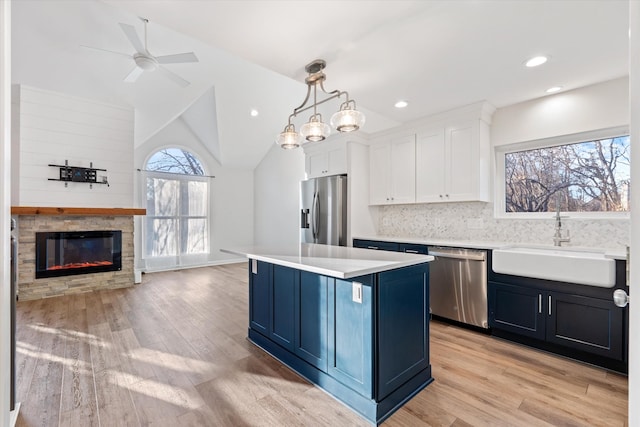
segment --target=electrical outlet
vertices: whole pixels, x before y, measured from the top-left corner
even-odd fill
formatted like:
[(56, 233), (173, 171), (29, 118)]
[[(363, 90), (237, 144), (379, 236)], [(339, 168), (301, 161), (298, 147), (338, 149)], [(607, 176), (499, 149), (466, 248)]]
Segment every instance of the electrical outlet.
[(353, 302), (360, 303), (362, 303), (362, 283), (356, 282), (352, 282), (352, 298)]

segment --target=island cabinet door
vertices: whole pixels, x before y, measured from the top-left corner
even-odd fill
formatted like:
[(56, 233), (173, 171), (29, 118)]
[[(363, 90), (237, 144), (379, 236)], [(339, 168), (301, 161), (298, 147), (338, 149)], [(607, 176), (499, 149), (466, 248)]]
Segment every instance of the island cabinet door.
[(327, 372), (327, 319), (328, 309), (327, 288), (328, 278), (317, 274), (301, 271), (299, 282), (296, 287), (295, 298), (295, 354), (322, 371)]
[(295, 322), (294, 297), (296, 285), (298, 286), (300, 278), (300, 272), (294, 269), (277, 265), (273, 265), (273, 276), (271, 298), (270, 328), (269, 332), (269, 336), (272, 340), (290, 351), (294, 352), (294, 328)]
[(272, 279), (272, 264), (254, 260), (249, 260), (249, 308), (250, 328), (268, 337), (270, 328), (270, 316), (271, 306), (270, 291)]
[(428, 287), (428, 267), (424, 264), (379, 273), (378, 278), (377, 316), (378, 338), (378, 387), (376, 400), (380, 401), (417, 374), (429, 366), (429, 342), (428, 319), (429, 298)]
[(328, 372), (332, 377), (368, 398), (373, 398), (372, 378), (373, 372), (372, 356), (373, 352), (373, 344), (372, 339), (373, 327), (372, 314), (373, 306), (372, 291), (374, 283), (374, 275), (368, 275), (349, 280), (329, 279), (329, 324), (328, 347), (329, 358)]

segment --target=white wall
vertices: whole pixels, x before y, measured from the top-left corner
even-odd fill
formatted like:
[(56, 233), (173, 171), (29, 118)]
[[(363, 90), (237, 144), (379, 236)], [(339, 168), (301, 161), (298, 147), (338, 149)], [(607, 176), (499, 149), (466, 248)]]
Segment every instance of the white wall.
[(305, 180), (305, 164), (304, 153), (302, 149), (284, 150), (275, 144), (273, 146), (254, 171), (255, 210), (254, 221), (255, 234), (253, 242), (257, 245), (294, 244), (299, 243), (299, 197), (300, 181)]
[(10, 24), (11, 10), (11, 1), (0, 1), (0, 224), (4, 225), (0, 229), (0, 369), (0, 426), (9, 426), (10, 414), (9, 396), (10, 368), (10, 270), (9, 266), (10, 252), (10, 231), (8, 226), (10, 219), (11, 163), (11, 94), (11, 70), (10, 66), (11, 50)]
[[(637, 148), (640, 140), (640, 2), (630, 1), (630, 95), (630, 121), (631, 139), (633, 144), (631, 164), (632, 180), (637, 181), (640, 176), (640, 152)], [(629, 392), (628, 407), (629, 415), (628, 426), (636, 426), (640, 425), (640, 365), (640, 299), (635, 289), (631, 292), (634, 299), (630, 305), (629, 360)], [(640, 243), (640, 185), (631, 185), (631, 240), (632, 244), (631, 257), (631, 281), (634, 287), (640, 285)]]
[[(135, 149), (134, 160), (135, 169), (145, 169), (145, 163), (153, 153), (163, 148), (172, 147), (184, 148), (195, 154), (203, 164), (206, 174), (216, 177), (210, 179), (210, 256), (201, 264), (216, 264), (238, 259), (236, 256), (220, 252), (220, 248), (227, 248), (253, 244), (254, 239), (253, 220), (254, 205), (253, 192), (253, 171), (245, 169), (238, 169), (221, 166), (182, 120), (178, 118), (172, 122), (146, 142)], [(142, 262), (141, 252), (142, 248), (142, 217), (135, 220), (135, 234), (136, 266), (140, 269), (147, 269)], [(144, 194), (142, 188), (141, 174), (136, 171), (134, 190), (137, 207), (144, 207)]]
[[(110, 105), (64, 94), (23, 86), (13, 86), (13, 162), (17, 167), (13, 175), (13, 185), (12, 204), (16, 206), (96, 207), (117, 208), (129, 208), (133, 206), (133, 140), (134, 114), (131, 108)], [(87, 167), (106, 169), (106, 172), (98, 171), (98, 180), (103, 176), (107, 176), (110, 185), (81, 183), (71, 182), (65, 188), (65, 183), (47, 180), (51, 178), (59, 178), (59, 168), (47, 166), (51, 164), (65, 165), (65, 159), (70, 166)]]
[(628, 125), (629, 111), (628, 97), (629, 79), (625, 77), (578, 89), (544, 97), (498, 109), (493, 115), (491, 129), (491, 139), (494, 146), (540, 139), (614, 127)]

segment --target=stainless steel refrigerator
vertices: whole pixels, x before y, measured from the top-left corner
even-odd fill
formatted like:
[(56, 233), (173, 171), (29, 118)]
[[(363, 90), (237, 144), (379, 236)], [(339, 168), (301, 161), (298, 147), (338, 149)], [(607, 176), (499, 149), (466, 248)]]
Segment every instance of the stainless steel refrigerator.
[(302, 181), (300, 185), (300, 232), (301, 242), (343, 246), (347, 246), (347, 175), (336, 175)]

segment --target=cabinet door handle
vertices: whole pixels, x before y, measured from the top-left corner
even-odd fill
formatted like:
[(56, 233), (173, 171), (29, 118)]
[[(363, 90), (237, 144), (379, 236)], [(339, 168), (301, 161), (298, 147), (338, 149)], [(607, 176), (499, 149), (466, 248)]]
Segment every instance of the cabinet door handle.
[(550, 294), (548, 297), (548, 313), (550, 317), (552, 314), (552, 298)]
[(405, 253), (407, 253), (418, 254), (419, 252), (420, 251), (408, 249), (405, 249)]
[(378, 250), (380, 248), (376, 246), (367, 246), (367, 250), (368, 249)]
[(539, 314), (543, 313), (542, 312), (542, 294), (539, 294), (539, 302), (538, 300), (539, 306)]

